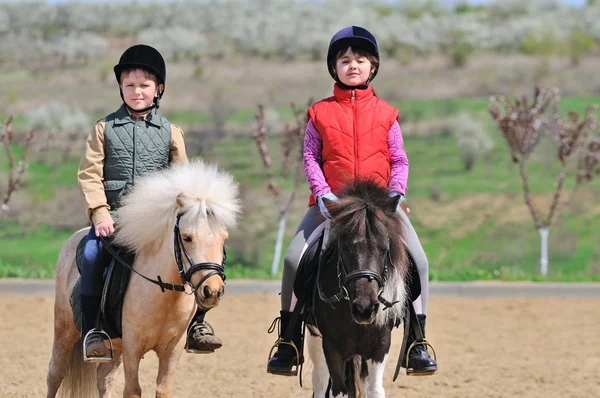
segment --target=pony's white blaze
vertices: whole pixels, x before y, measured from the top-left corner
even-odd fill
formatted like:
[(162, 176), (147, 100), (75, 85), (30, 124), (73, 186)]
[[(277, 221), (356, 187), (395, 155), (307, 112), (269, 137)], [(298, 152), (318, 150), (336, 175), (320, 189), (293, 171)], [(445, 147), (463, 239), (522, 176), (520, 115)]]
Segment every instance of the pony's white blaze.
[(379, 363), (369, 360), (367, 362), (368, 371), (367, 384), (368, 384), (367, 391), (367, 397), (372, 398), (385, 398), (385, 392), (383, 386), (383, 379), (385, 367), (389, 354), (386, 354), (383, 360), (383, 362)]
[[(130, 194), (126, 197), (124, 205), (118, 212), (119, 226), (115, 234), (115, 242), (136, 252), (136, 258), (132, 268), (153, 279), (159, 274), (166, 283), (181, 284), (174, 256), (174, 226), (180, 213), (180, 232), (192, 240), (183, 244), (193, 262), (222, 262), (224, 241), (227, 237), (227, 229), (235, 226), (236, 217), (240, 210), (237, 185), (229, 174), (220, 171), (214, 166), (198, 162), (175, 166), (139, 180)], [(140, 358), (148, 351), (155, 351), (159, 359), (159, 373), (157, 379), (157, 396), (171, 396), (174, 369), (183, 350), (186, 328), (195, 311), (196, 305), (194, 297), (178, 292), (167, 291), (162, 294), (161, 289), (132, 272), (123, 306), (122, 334), (123, 360), (125, 371), (125, 385), (123, 396), (140, 396), (141, 392), (138, 376)], [(52, 358), (47, 379), (49, 397), (54, 397), (62, 381), (65, 392), (77, 397), (89, 396), (89, 385), (81, 385), (81, 380), (95, 387), (94, 377), (95, 365), (83, 362), (81, 336), (74, 323), (69, 298), (79, 276), (75, 262), (75, 247), (87, 230), (81, 230), (71, 237), (63, 247), (57, 263), (55, 309), (55, 332)], [(98, 374), (103, 378), (97, 386), (109, 386), (114, 372), (104, 366), (105, 371)], [(221, 279), (210, 277), (205, 282), (210, 297), (214, 282)], [(207, 307), (218, 305), (218, 300), (207, 299)], [(202, 272), (198, 272), (191, 282), (200, 280)], [(67, 369), (71, 369), (68, 378), (64, 380)], [(87, 373), (79, 379), (78, 372)], [(100, 390), (101, 397), (107, 392)]]
[(329, 373), (322, 345), (322, 339), (318, 337), (313, 336), (309, 333), (307, 333), (307, 347), (310, 358), (313, 363), (312, 378), (312, 383), (314, 395), (314, 398), (326, 398), (326, 392), (329, 380)]

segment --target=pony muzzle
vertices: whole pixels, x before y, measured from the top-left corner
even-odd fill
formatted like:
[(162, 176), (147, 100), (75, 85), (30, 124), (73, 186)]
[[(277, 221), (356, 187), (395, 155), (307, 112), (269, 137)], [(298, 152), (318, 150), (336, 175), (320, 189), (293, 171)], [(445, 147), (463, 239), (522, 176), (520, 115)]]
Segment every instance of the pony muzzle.
[(197, 298), (200, 302), (204, 308), (211, 308), (215, 307), (219, 305), (220, 300), (224, 293), (224, 282), (219, 275), (212, 275), (202, 283), (202, 285), (198, 288), (196, 292)]
[(369, 324), (373, 322), (379, 309), (380, 304), (378, 300), (372, 300), (368, 298), (358, 298), (353, 300), (351, 304), (351, 313), (353, 318), (356, 323), (363, 324)]

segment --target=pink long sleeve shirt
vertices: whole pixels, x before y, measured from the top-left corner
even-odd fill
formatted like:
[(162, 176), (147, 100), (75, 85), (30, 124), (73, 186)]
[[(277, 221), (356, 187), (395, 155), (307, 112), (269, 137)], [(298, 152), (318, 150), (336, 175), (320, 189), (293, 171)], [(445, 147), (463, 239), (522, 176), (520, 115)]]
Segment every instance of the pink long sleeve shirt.
[[(308, 182), (310, 190), (315, 197), (331, 192), (331, 188), (326, 181), (322, 168), (322, 152), (323, 144), (321, 136), (311, 120), (308, 121), (304, 143), (304, 169)], [(395, 191), (406, 194), (409, 166), (408, 160), (406, 154), (401, 130), (397, 120), (388, 131), (388, 144), (390, 159), (390, 165), (391, 175), (388, 187), (390, 191)]]

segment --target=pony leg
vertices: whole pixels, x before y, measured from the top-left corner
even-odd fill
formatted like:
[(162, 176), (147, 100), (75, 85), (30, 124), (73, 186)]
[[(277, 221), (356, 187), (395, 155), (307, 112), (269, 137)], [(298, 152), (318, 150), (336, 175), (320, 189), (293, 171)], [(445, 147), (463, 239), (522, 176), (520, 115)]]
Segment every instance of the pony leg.
[(47, 384), (47, 398), (51, 398), (55, 397), (70, 367), (74, 366), (73, 361), (78, 359), (73, 357), (73, 348), (76, 343), (79, 343), (79, 333), (72, 322), (69, 325), (57, 320), (55, 323), (54, 342), (53, 341), (52, 355), (46, 380)]
[(110, 398), (111, 395), (110, 392), (114, 378), (115, 373), (121, 363), (122, 357), (122, 351), (114, 350), (114, 359), (110, 362), (103, 362), (98, 364), (97, 371), (97, 386), (100, 398)]
[(323, 341), (323, 348), (324, 354), (331, 379), (331, 392), (334, 398), (348, 398), (348, 389), (345, 383), (345, 365), (346, 363), (340, 354), (334, 348), (327, 344), (327, 342)]
[(312, 376), (313, 398), (325, 398), (329, 380), (329, 373), (322, 345), (322, 338), (314, 336), (307, 332), (307, 345), (309, 356), (313, 364)]
[(368, 385), (367, 396), (370, 398), (385, 398), (385, 392), (383, 386), (383, 378), (385, 366), (389, 355), (389, 353), (384, 356), (382, 363), (375, 362), (372, 360), (367, 361), (368, 371), (368, 377), (367, 375)]
[(141, 387), (139, 383), (139, 369), (140, 361), (144, 353), (141, 351), (141, 347), (137, 346), (135, 341), (125, 341), (125, 336), (123, 336), (123, 351), (122, 353), (124, 370), (125, 384), (123, 394), (123, 398), (141, 398)]
[(172, 384), (176, 367), (182, 353), (185, 343), (186, 335), (175, 344), (170, 344), (164, 349), (156, 352), (159, 359), (159, 366), (157, 380), (156, 398), (168, 398), (172, 396)]

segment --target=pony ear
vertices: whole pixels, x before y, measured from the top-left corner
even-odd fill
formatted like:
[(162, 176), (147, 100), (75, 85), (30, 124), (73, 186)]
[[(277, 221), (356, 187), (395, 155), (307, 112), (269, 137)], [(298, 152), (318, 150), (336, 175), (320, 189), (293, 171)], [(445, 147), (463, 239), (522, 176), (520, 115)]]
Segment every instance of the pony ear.
[(383, 208), (386, 214), (393, 214), (396, 212), (401, 199), (401, 195), (393, 195), (395, 196), (389, 198)]
[(341, 209), (341, 208), (338, 201), (334, 201), (324, 197), (322, 199), (325, 206), (333, 218), (336, 214), (338, 214)]
[(176, 207), (180, 209), (184, 207), (186, 202), (189, 200), (182, 191), (181, 193), (178, 194), (176, 198)]

